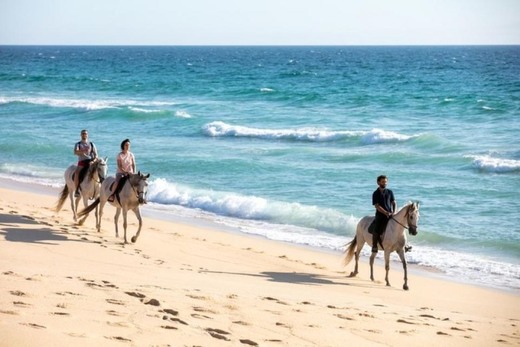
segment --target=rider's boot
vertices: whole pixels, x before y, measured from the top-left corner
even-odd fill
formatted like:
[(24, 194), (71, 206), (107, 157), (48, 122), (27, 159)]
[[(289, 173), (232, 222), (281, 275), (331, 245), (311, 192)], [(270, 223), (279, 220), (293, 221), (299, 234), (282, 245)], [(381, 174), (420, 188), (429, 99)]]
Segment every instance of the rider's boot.
[(372, 237), (372, 253), (377, 253), (378, 251), (378, 247), (379, 237), (380, 237), (378, 233), (377, 232), (373, 232)]

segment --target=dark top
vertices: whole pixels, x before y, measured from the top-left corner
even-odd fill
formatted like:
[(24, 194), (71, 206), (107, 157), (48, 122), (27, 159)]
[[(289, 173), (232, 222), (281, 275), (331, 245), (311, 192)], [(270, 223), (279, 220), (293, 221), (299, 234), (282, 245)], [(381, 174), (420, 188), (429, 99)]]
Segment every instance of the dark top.
[[(384, 189), (382, 192), (379, 188), (374, 191), (374, 192), (372, 196), (372, 203), (374, 206), (378, 204), (382, 207), (388, 212), (392, 212), (392, 202), (395, 200), (394, 197), (392, 190), (388, 189)], [(376, 210), (376, 215), (386, 216), (380, 212)]]

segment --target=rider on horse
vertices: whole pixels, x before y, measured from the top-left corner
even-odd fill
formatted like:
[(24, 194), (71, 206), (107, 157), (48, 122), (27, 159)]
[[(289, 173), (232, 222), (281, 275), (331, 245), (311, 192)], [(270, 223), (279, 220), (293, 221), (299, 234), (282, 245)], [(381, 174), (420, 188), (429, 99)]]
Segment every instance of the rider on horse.
[[(378, 188), (373, 192), (372, 199), (372, 203), (376, 209), (376, 213), (374, 222), (374, 228), (372, 234), (373, 241), (372, 246), (372, 253), (378, 253), (378, 245), (381, 241), (380, 239), (386, 228), (388, 222), (392, 217), (396, 210), (396, 202), (392, 190), (386, 188), (388, 181), (387, 177), (384, 174), (377, 177)], [(405, 251), (407, 252), (411, 250), (412, 246), (406, 244)]]
[(82, 169), (87, 168), (92, 160), (96, 159), (98, 155), (97, 150), (93, 142), (88, 141), (88, 131), (84, 129), (81, 132), (81, 140), (75, 144), (74, 149), (74, 154), (78, 156), (78, 161), (76, 169), (74, 175), (75, 197), (79, 197), (80, 193), (79, 194), (80, 183), (79, 176)]

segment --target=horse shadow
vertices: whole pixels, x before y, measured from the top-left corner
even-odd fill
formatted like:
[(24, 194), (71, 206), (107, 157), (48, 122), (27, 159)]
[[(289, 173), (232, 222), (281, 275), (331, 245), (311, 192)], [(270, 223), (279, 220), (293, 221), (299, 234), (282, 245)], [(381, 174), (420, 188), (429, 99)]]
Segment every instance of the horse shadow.
[(286, 272), (280, 272), (266, 271), (258, 273), (225, 272), (220, 271), (201, 270), (201, 272), (207, 273), (224, 274), (254, 277), (263, 278), (267, 280), (272, 282), (296, 284), (305, 285), (338, 285), (349, 286), (350, 284), (342, 282), (337, 282), (332, 279), (327, 278), (321, 275), (310, 273)]
[[(20, 242), (40, 244), (51, 245), (60, 245), (56, 242), (63, 241), (77, 241), (86, 242), (83, 240), (76, 240), (70, 239), (66, 236), (59, 233), (49, 227), (39, 228), (37, 226), (42, 224), (31, 217), (22, 215), (0, 214), (0, 236), (3, 236), (6, 241), (15, 242)], [(14, 223), (20, 226), (13, 226)]]

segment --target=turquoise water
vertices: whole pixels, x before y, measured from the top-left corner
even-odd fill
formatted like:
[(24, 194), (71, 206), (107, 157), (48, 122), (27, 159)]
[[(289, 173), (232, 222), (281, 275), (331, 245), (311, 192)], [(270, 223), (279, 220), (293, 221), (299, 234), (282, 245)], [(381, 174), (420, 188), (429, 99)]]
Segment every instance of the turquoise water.
[(400, 206), (413, 199), (422, 203), (418, 237), (408, 237), (415, 249), (406, 255), (409, 262), (440, 271), (453, 278), (503, 288), (520, 289), (520, 139), (520, 46), (454, 47), (22, 47), (0, 46), (0, 177), (60, 187), (63, 183), (63, 171), (76, 160), (71, 151), (82, 128), (87, 128), (101, 155), (109, 157), (109, 173), (115, 173), (115, 158), (122, 140), (130, 137), (140, 171), (152, 173), (148, 207), (179, 216), (212, 220), (250, 234), (339, 251), (354, 236), (356, 223), (362, 216), (374, 214), (371, 199), (378, 174), (386, 174)]

